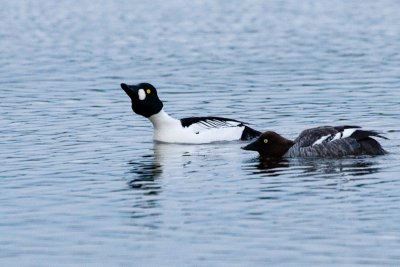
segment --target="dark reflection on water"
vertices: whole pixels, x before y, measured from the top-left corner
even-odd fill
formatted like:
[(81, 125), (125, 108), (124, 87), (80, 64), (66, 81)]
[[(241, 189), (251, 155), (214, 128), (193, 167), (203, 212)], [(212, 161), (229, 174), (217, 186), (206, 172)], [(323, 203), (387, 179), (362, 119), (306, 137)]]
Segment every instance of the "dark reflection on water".
[(297, 160), (296, 164), (300, 164), (305, 166), (304, 173), (314, 173), (319, 172), (325, 174), (348, 174), (356, 176), (361, 176), (376, 173), (380, 171), (379, 164), (372, 158), (361, 158), (357, 159), (319, 159), (315, 160), (311, 159), (301, 159)]
[[(259, 193), (257, 198), (263, 201), (291, 201), (303, 198), (320, 198), (322, 192), (330, 192), (334, 194), (341, 191), (346, 192), (358, 192), (360, 187), (371, 186), (378, 184), (394, 182), (393, 180), (387, 181), (382, 181), (376, 177), (382, 170), (382, 165), (379, 161), (379, 157), (375, 158), (371, 157), (365, 158), (329, 159), (273, 159), (257, 158), (244, 162), (245, 171), (251, 173), (251, 177), (256, 177), (259, 181), (258, 189)], [(326, 198), (337, 198), (334, 195)]]
[(274, 175), (285, 174), (285, 168), (294, 167), (301, 167), (302, 173), (307, 174), (307, 173), (340, 174), (350, 174), (355, 176), (359, 176), (376, 173), (380, 171), (379, 165), (374, 158), (366, 157), (362, 158), (318, 159), (315, 158), (311, 159), (284, 159), (286, 158), (278, 159), (264, 158), (260, 157), (255, 162), (254, 167), (261, 171), (261, 173), (266, 173), (270, 175)]
[[(144, 155), (138, 160), (130, 160), (128, 163), (130, 169), (126, 176), (129, 188), (135, 191), (132, 207), (131, 218), (135, 220), (134, 225), (141, 225), (147, 228), (155, 229), (159, 227), (159, 222), (155, 219), (160, 216), (160, 199), (159, 195), (162, 191), (162, 187), (159, 178), (162, 173), (161, 165), (154, 161), (154, 155)], [(140, 221), (141, 219), (145, 219), (147, 218), (151, 219), (151, 221)]]
[(290, 161), (286, 159), (283, 158), (279, 159), (280, 158), (274, 159), (267, 159), (260, 157), (254, 161), (256, 161), (256, 163), (254, 167), (261, 171), (261, 173), (265, 173), (269, 175), (278, 175), (286, 168), (290, 167)]
[(160, 164), (154, 161), (154, 155), (147, 155), (142, 157), (144, 159), (138, 162), (133, 160), (128, 163), (131, 167), (130, 174), (134, 175), (127, 184), (133, 189), (137, 189), (145, 191), (148, 195), (158, 194), (161, 188), (157, 181), (158, 177), (162, 174), (162, 168)]

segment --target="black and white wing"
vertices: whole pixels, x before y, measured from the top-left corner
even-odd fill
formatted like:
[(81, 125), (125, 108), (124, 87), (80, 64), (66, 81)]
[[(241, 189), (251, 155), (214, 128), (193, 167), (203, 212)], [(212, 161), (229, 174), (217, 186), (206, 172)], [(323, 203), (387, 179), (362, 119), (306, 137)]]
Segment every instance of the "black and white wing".
[(359, 126), (340, 126), (336, 127), (324, 126), (303, 131), (297, 139), (297, 143), (288, 151), (289, 156), (314, 157), (338, 157), (350, 155), (358, 155), (362, 154), (377, 155), (385, 154), (386, 152), (375, 139), (370, 137), (375, 137), (386, 138), (379, 133), (374, 131), (361, 130)]
[(354, 129), (358, 129), (362, 127), (356, 126), (352, 126), (346, 125), (344, 126), (322, 126), (314, 128), (307, 129), (301, 132), (299, 136), (294, 140), (295, 144), (299, 147), (307, 147), (311, 146), (317, 142), (321, 142), (324, 140), (328, 141), (329, 139), (333, 139), (335, 135), (339, 133), (343, 133), (345, 130)]
[(243, 122), (237, 120), (219, 117), (190, 117), (188, 118), (184, 118), (180, 120), (183, 127), (189, 128), (195, 132), (198, 133), (205, 130), (214, 129), (218, 129), (238, 127), (244, 129), (242, 135), (241, 140), (248, 140), (258, 136), (262, 133), (249, 127)]
[(218, 128), (237, 127), (241, 127), (245, 126), (245, 123), (236, 120), (218, 117), (188, 117), (190, 118), (185, 118), (180, 120), (183, 127), (189, 127), (198, 128), (199, 130), (203, 129)]

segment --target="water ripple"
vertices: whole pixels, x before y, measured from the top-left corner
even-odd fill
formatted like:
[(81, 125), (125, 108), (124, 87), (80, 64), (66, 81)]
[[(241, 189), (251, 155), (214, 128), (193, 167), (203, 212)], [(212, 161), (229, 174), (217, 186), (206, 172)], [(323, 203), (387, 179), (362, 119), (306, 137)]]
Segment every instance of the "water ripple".
[[(0, 223), (0, 265), (32, 266), (47, 263), (61, 265), (160, 265), (164, 266), (321, 265), (379, 266), (396, 265), (399, 261), (399, 172), (399, 127), (400, 103), (398, 2), (391, 0), (382, 0), (370, 2), (336, 1), (334, 5), (324, 1), (170, 1), (134, 2), (125, 0), (96, 2), (85, 0), (78, 5), (65, 1), (25, 1), (2, 1), (0, 12), (0, 45), (2, 52), (0, 59), (0, 130), (1, 140), (0, 195), (2, 219)], [(381, 141), (390, 154), (382, 157), (353, 158), (334, 160), (298, 160), (262, 161), (254, 154), (241, 150), (242, 142), (189, 146), (153, 143), (151, 123), (132, 113), (129, 100), (119, 87), (120, 82), (136, 83), (145, 81), (154, 83), (165, 103), (165, 110), (176, 117), (212, 115), (230, 117), (249, 122), (253, 127), (262, 130), (274, 130), (289, 138), (294, 138), (305, 128), (329, 124), (357, 124), (384, 132), (389, 139)]]

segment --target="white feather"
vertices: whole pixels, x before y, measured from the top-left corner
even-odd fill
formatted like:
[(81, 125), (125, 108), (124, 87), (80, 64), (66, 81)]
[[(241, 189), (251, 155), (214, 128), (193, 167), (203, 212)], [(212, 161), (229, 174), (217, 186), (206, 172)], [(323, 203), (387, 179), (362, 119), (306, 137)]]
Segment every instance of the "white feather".
[(332, 140), (333, 142), (333, 140), (342, 139), (346, 138), (352, 135), (357, 129), (353, 128), (349, 129), (346, 129), (342, 132), (337, 133)]
[(358, 129), (356, 128), (348, 128), (350, 129), (346, 129), (342, 132), (339, 132), (334, 135), (329, 135), (323, 136), (313, 143), (312, 146), (320, 144), (329, 139), (328, 142), (331, 142), (335, 140), (342, 139), (349, 137)]
[(325, 135), (327, 136), (323, 136), (312, 144), (312, 146), (317, 145), (323, 143), (326, 139), (330, 137), (332, 135)]

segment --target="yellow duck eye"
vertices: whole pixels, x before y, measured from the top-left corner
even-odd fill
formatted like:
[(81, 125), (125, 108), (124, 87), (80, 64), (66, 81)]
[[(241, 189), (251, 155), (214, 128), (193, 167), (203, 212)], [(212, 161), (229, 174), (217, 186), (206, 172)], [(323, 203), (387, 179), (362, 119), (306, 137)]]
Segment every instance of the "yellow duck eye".
[(151, 92), (150, 88), (149, 90), (148, 88), (146, 91), (147, 94), (150, 94)]
[(263, 141), (265, 144), (268, 143), (268, 139), (264, 139)]

